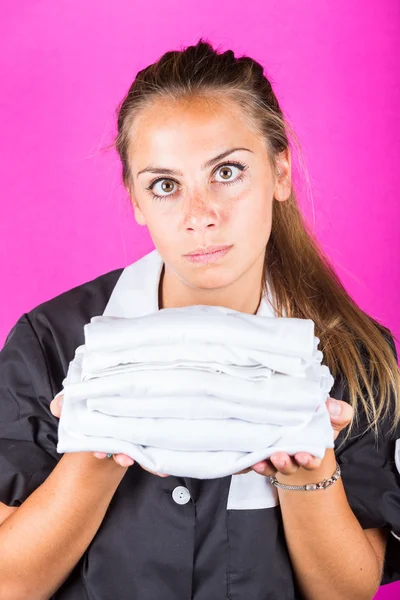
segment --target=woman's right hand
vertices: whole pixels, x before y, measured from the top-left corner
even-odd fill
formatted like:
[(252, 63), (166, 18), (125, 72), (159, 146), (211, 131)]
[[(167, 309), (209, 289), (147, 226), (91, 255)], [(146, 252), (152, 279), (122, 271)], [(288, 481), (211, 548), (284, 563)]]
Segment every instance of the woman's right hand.
[[(50, 404), (50, 411), (55, 417), (60, 418), (62, 407), (63, 398), (63, 394), (60, 395), (52, 400)], [(116, 463), (123, 467), (128, 467), (134, 464), (135, 461), (127, 455), (122, 453), (117, 454), (113, 454), (113, 458)], [(99, 459), (103, 459), (108, 455), (104, 452), (93, 452), (94, 456)], [(168, 477), (168, 474), (161, 474), (153, 472), (149, 470), (142, 466), (142, 468), (152, 474), (157, 475), (161, 477)]]

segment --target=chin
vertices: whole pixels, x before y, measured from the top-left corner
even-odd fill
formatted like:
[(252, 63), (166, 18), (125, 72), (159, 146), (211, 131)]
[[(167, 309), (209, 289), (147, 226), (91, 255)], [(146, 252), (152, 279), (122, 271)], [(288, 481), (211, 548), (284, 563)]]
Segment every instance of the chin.
[(192, 271), (187, 271), (187, 282), (196, 287), (206, 289), (215, 289), (227, 287), (236, 280), (236, 278), (233, 273), (214, 268), (215, 269), (209, 268), (202, 271), (198, 270), (197, 274)]

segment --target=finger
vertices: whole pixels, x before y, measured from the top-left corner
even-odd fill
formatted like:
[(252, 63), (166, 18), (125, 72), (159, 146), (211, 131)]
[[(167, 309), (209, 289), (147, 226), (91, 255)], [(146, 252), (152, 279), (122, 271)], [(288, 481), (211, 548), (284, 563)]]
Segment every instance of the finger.
[(354, 411), (352, 406), (347, 402), (330, 397), (326, 401), (326, 403), (331, 419), (336, 422), (340, 421), (344, 421), (346, 422), (351, 421)]
[(60, 394), (60, 395), (53, 399), (50, 403), (49, 407), (52, 414), (58, 418), (60, 418), (62, 406), (63, 398), (63, 394)]
[(268, 459), (261, 461), (252, 466), (252, 469), (256, 472), (265, 476), (268, 476), (275, 475), (276, 471), (276, 469), (273, 464), (269, 459)]
[(299, 463), (301, 467), (307, 470), (313, 470), (321, 466), (322, 459), (313, 456), (306, 453), (296, 453), (293, 458)]
[(142, 465), (141, 466), (142, 468), (148, 472), (154, 475), (161, 477), (168, 477), (171, 475), (167, 474), (163, 474), (155, 472), (152, 471), (146, 468)]
[(299, 465), (287, 454), (283, 453), (278, 453), (271, 456), (270, 459), (272, 463), (277, 470), (279, 472), (285, 475), (290, 475), (294, 473), (299, 469)]
[(122, 453), (118, 453), (120, 454), (114, 454), (113, 457), (114, 461), (118, 464), (123, 467), (128, 467), (134, 464), (134, 462), (132, 458)]
[[(334, 439), (335, 441), (340, 432), (352, 422), (354, 411), (353, 407), (348, 403), (344, 401), (336, 400), (332, 398), (328, 398), (326, 402), (327, 407), (330, 415), (330, 419), (332, 427), (334, 431)], [(341, 411), (337, 414), (334, 413), (339, 410)]]

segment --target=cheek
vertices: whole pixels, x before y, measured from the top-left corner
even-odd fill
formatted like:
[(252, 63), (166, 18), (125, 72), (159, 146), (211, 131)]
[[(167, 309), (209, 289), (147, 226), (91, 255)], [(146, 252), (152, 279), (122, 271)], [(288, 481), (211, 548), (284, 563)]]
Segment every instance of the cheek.
[(164, 229), (166, 234), (170, 231), (173, 226), (175, 217), (174, 212), (172, 208), (172, 204), (165, 201), (158, 201), (154, 200), (147, 206), (145, 211), (146, 223), (150, 231), (157, 233)]
[(240, 199), (232, 204), (229, 209), (229, 219), (237, 231), (243, 232), (243, 235), (246, 237), (250, 234), (257, 237), (257, 233), (264, 237), (269, 234), (271, 228), (272, 216), (272, 199), (268, 200), (265, 193), (257, 196), (253, 195), (247, 196)]
[(175, 247), (177, 240), (177, 219), (173, 212), (169, 208), (155, 207), (155, 210), (149, 211), (146, 215), (146, 224), (152, 239), (159, 250), (165, 253), (171, 247)]

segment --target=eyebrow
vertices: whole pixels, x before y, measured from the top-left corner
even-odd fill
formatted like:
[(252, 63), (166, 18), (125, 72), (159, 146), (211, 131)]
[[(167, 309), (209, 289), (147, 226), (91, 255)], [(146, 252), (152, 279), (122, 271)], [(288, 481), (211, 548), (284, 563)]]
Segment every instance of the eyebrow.
[[(240, 148), (233, 148), (225, 151), (213, 158), (205, 162), (202, 166), (202, 171), (214, 165), (215, 163), (236, 151), (247, 151), (253, 153), (254, 152), (247, 148), (238, 147)], [(180, 171), (159, 167), (149, 166), (142, 170), (137, 173), (137, 177), (143, 173), (156, 173), (168, 175), (175, 175), (184, 176)]]

